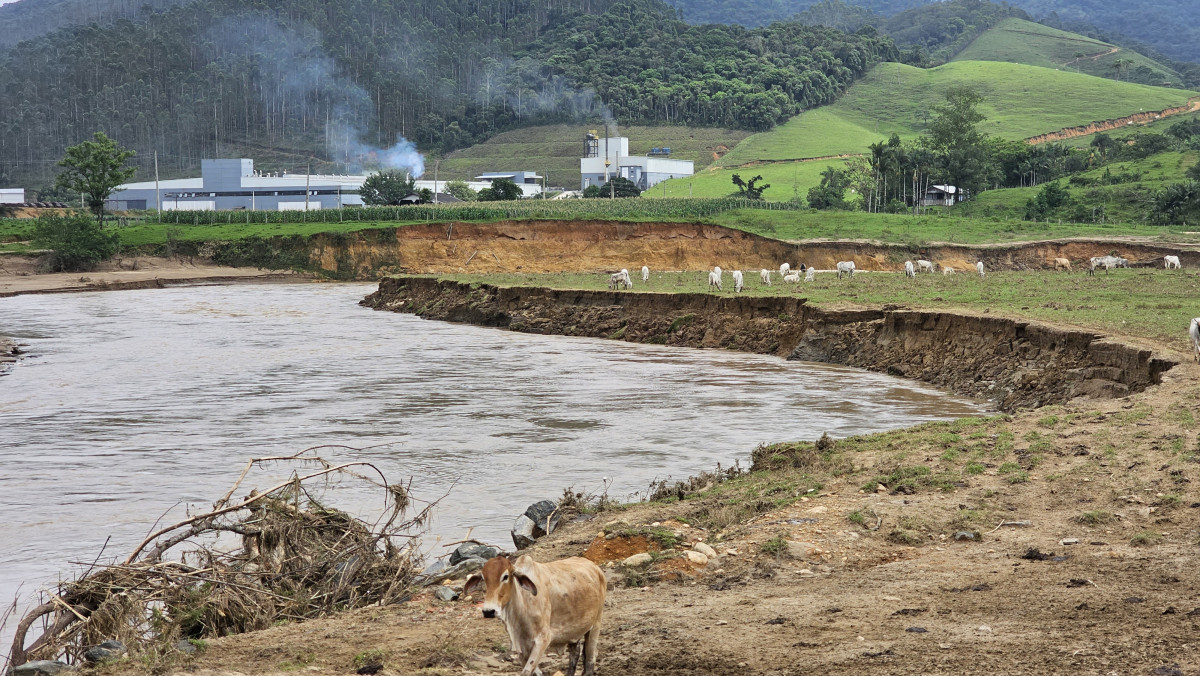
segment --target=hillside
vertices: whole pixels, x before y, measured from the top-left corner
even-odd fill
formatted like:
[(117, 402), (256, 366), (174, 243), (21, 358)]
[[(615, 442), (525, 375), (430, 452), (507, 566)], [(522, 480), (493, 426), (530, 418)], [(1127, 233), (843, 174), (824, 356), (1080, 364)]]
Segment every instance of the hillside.
[(1200, 15), (1193, 0), (1156, 0), (1152, 2), (1129, 2), (1125, 0), (1013, 0), (1012, 4), (1025, 10), (1038, 19), (1052, 16), (1060, 21), (1090, 24), (1106, 32), (1121, 34), (1147, 44), (1171, 58), (1184, 61), (1200, 61)]
[(1087, 37), (1016, 18), (1009, 18), (982, 34), (954, 57), (953, 61), (1000, 61), (1073, 71), (1095, 76), (1160, 86), (1182, 86), (1180, 75), (1168, 67), (1134, 51)]
[[(578, 189), (580, 182), (579, 159), (582, 154), (582, 134), (592, 127), (582, 124), (529, 127), (499, 134), (485, 142), (449, 154), (440, 164), (440, 178), (467, 180), (485, 171), (529, 169), (547, 176), (548, 185), (564, 187), (571, 190)], [(692, 160), (698, 172), (714, 162), (714, 154), (723, 154), (751, 134), (747, 131), (704, 127), (623, 125), (615, 132), (630, 139), (630, 153), (637, 155), (647, 154), (652, 147), (670, 147), (673, 159)]]
[(1000, 138), (1015, 140), (1090, 121), (1114, 118), (1145, 110), (1157, 110), (1185, 103), (1192, 92), (1113, 81), (1077, 73), (1011, 63), (957, 61), (927, 70), (895, 63), (880, 64), (848, 90), (836, 103), (804, 112), (774, 130), (748, 137), (704, 172), (691, 179), (676, 179), (655, 190), (667, 196), (722, 196), (734, 191), (730, 178), (737, 172), (745, 178), (760, 174), (772, 186), (763, 195), (768, 200), (788, 200), (817, 184), (824, 167), (844, 165), (837, 157), (865, 153), (869, 145), (897, 133), (903, 140), (923, 134), (931, 111), (948, 87), (964, 83), (975, 87), (986, 97), (981, 109), (988, 117), (980, 129)]

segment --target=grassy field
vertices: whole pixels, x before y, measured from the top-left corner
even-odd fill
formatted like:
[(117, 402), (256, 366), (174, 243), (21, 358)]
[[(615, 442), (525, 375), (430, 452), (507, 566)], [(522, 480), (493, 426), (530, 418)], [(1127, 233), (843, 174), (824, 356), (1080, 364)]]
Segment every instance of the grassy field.
[[(982, 34), (955, 57), (952, 61), (994, 61), (1015, 63), (1073, 71), (1100, 77), (1114, 77), (1113, 64), (1120, 59), (1132, 61), (1129, 67), (1130, 73), (1138, 81), (1170, 86), (1179, 86), (1183, 83), (1175, 71), (1139, 53), (1074, 33), (1059, 30), (1021, 19), (1009, 18)], [(1135, 71), (1144, 67), (1154, 74), (1144, 78)]]
[(865, 152), (868, 146), (895, 133), (906, 139), (924, 132), (933, 107), (942, 101), (943, 93), (953, 85), (966, 84), (976, 87), (986, 99), (980, 110), (989, 118), (980, 125), (983, 131), (1003, 138), (1020, 139), (1074, 125), (1123, 116), (1145, 110), (1157, 110), (1184, 103), (1193, 92), (1119, 82), (1076, 73), (1019, 64), (983, 61), (955, 61), (933, 69), (922, 69), (895, 63), (882, 63), (855, 84), (836, 103), (804, 113), (776, 129), (750, 137), (718, 162), (724, 168), (761, 160), (786, 160)]
[[(1200, 236), (1187, 234), (1184, 227), (1174, 228), (1144, 225), (1068, 223), (1038, 223), (1000, 217), (966, 217), (958, 213), (938, 213), (917, 217), (903, 215), (808, 211), (778, 212), (744, 209), (726, 212), (705, 220), (709, 222), (773, 238), (792, 241), (815, 239), (859, 239), (909, 245), (922, 245), (932, 242), (945, 242), (961, 244), (984, 244), (1028, 241), (1075, 237), (1135, 237), (1174, 242), (1200, 241)], [(986, 195), (1007, 191), (987, 191)], [(1024, 199), (1020, 203), (1023, 213)]]
[(840, 168), (845, 166), (847, 160), (824, 160), (804, 162), (770, 163), (749, 167), (729, 169), (712, 167), (691, 177), (664, 181), (647, 192), (645, 196), (675, 198), (695, 197), (714, 198), (727, 196), (738, 192), (732, 181), (732, 176), (736, 173), (746, 180), (761, 174), (764, 178), (759, 184), (771, 184), (763, 194), (765, 199), (771, 201), (789, 201), (798, 198), (802, 204), (808, 204), (805, 200), (809, 188), (819, 184), (822, 172), (829, 166)]
[[(1159, 153), (1142, 159), (1114, 163), (1082, 173), (1081, 178), (1097, 181), (1102, 184), (1087, 186), (1072, 184), (1066, 180), (1059, 180), (1059, 184), (1066, 188), (1073, 202), (1089, 213), (1092, 207), (1103, 206), (1106, 219), (1118, 222), (1135, 223), (1144, 221), (1147, 211), (1145, 201), (1156, 191), (1171, 183), (1186, 181), (1185, 171), (1200, 159), (1200, 151)], [(955, 206), (955, 212), (968, 209), (972, 213), (986, 217), (1015, 219), (1023, 217), (1026, 202), (1035, 197), (1041, 187), (991, 190), (980, 193), (971, 203)], [(1130, 229), (1131, 235), (1147, 226), (1122, 226)], [(1181, 230), (1194, 229), (1194, 226), (1177, 228)], [(1037, 228), (1037, 224), (1029, 223), (1029, 227)], [(1075, 211), (1069, 206), (1066, 211)]]
[[(984, 280), (973, 274), (943, 275), (921, 275), (911, 280), (898, 273), (861, 272), (852, 279), (838, 280), (832, 272), (819, 273), (813, 283), (784, 284), (775, 276), (773, 287), (762, 286), (756, 274), (747, 274), (744, 294), (754, 296), (796, 295), (822, 306), (858, 305), (875, 307), (887, 303), (898, 303), (911, 308), (966, 310), (1081, 327), (1104, 332), (1149, 339), (1182, 351), (1188, 350), (1187, 327), (1191, 317), (1200, 316), (1200, 280), (1195, 271), (1169, 271), (1154, 269), (1129, 269), (1088, 277), (1081, 272), (1071, 273), (1046, 271), (990, 272)], [(454, 275), (443, 277), (463, 281), (482, 281), (504, 286), (539, 286), (568, 289), (607, 289), (608, 276), (572, 274), (538, 275), (511, 274), (478, 276)], [(633, 292), (708, 293), (704, 272), (652, 272), (648, 285), (636, 280)], [(733, 295), (731, 278), (726, 273), (724, 295)]]
[[(454, 152), (441, 161), (438, 180), (469, 179), (486, 171), (515, 170), (531, 170), (547, 176), (547, 184), (574, 190), (580, 185), (579, 160), (583, 152), (583, 135), (595, 125), (549, 125), (526, 128), (500, 134), (485, 142)], [(630, 154), (645, 155), (654, 147), (671, 147), (673, 159), (693, 160), (697, 172), (714, 162), (714, 154), (723, 154), (750, 135), (748, 131), (677, 126), (630, 126), (620, 126), (617, 133), (630, 138)], [(426, 178), (432, 178), (433, 163), (428, 161)]]
[[(1103, 132), (1114, 139), (1126, 139), (1144, 133), (1153, 133), (1162, 134), (1171, 126), (1177, 123), (1200, 118), (1200, 110), (1171, 116), (1143, 124), (1130, 125)], [(1062, 142), (1066, 145), (1076, 147), (1089, 147), (1095, 137), (1095, 134), (1071, 138)]]

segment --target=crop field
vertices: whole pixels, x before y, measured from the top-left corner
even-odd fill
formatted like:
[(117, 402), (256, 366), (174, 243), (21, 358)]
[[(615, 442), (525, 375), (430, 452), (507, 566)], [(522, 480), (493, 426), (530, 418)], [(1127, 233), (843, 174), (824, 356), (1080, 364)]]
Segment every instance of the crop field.
[[(467, 180), (486, 171), (517, 170), (531, 170), (547, 176), (547, 185), (564, 187), (576, 191), (580, 183), (579, 161), (583, 153), (583, 134), (595, 126), (581, 123), (572, 125), (550, 125), (525, 128), (499, 134), (485, 142), (451, 153), (439, 165), (439, 180)], [(719, 156), (733, 148), (752, 132), (715, 128), (675, 126), (631, 126), (619, 126), (615, 134), (629, 137), (631, 155), (645, 155), (654, 147), (670, 147), (672, 159), (692, 160), (697, 172), (708, 166)], [(425, 179), (433, 179), (433, 161), (428, 161)]]
[(1008, 18), (981, 35), (954, 57), (953, 61), (990, 61), (1015, 63), (1074, 71), (1100, 77), (1114, 76), (1113, 63), (1119, 59), (1131, 61), (1130, 72), (1144, 67), (1156, 74), (1154, 84), (1182, 85), (1179, 75), (1171, 69), (1139, 53), (1081, 35), (1060, 30), (1017, 18)]
[(827, 167), (844, 168), (846, 160), (824, 160), (803, 162), (769, 163), (746, 167), (729, 169), (712, 167), (691, 177), (667, 180), (643, 194), (648, 197), (684, 198), (688, 197), (703, 198), (719, 198), (738, 193), (732, 181), (733, 174), (739, 174), (744, 181), (758, 175), (764, 176), (758, 185), (767, 184), (771, 185), (763, 194), (765, 200), (777, 202), (797, 201), (803, 205), (807, 205), (806, 198), (808, 189), (819, 184), (821, 175)]
[[(981, 279), (976, 274), (961, 273), (947, 277), (939, 273), (922, 275), (908, 280), (902, 273), (859, 272), (852, 278), (837, 279), (832, 271), (819, 272), (812, 283), (786, 284), (774, 273), (772, 287), (762, 286), (757, 271), (746, 271), (746, 296), (796, 295), (824, 307), (853, 306), (877, 307), (883, 304), (896, 304), (915, 309), (962, 310), (1069, 325), (1109, 333), (1150, 339), (1182, 351), (1188, 350), (1187, 329), (1190, 318), (1200, 316), (1200, 278), (1195, 270), (1127, 269), (1089, 277), (1082, 272), (1022, 271), (995, 271)], [(520, 274), (490, 275), (445, 275), (439, 277), (467, 282), (484, 282), (504, 286), (533, 286), (565, 289), (606, 290), (607, 275), (565, 274), (536, 275)], [(652, 272), (650, 282), (644, 285), (636, 275), (631, 293), (709, 293), (705, 272)], [(723, 295), (734, 295), (730, 273), (725, 271)]]

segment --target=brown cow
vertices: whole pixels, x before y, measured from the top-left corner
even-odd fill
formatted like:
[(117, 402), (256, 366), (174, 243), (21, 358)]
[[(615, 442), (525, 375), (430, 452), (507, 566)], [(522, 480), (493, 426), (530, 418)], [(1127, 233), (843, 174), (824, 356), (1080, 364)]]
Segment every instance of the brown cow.
[(482, 613), (487, 618), (499, 616), (505, 624), (511, 643), (511, 649), (518, 652), (523, 663), (522, 676), (541, 675), (539, 664), (548, 650), (560, 651), (565, 646), (569, 654), (568, 676), (573, 676), (580, 653), (584, 656), (584, 676), (593, 676), (598, 648), (599, 627), (607, 586), (605, 575), (598, 566), (585, 558), (575, 557), (542, 564), (524, 555), (513, 561), (505, 557), (495, 557), (485, 564), (480, 574), (469, 576), (463, 594), (469, 594), (486, 585), (486, 593)]

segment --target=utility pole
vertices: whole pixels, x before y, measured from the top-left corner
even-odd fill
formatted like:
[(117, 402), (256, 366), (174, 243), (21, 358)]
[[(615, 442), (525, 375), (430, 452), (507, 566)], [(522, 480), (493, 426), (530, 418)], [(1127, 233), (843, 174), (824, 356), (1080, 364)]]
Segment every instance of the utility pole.
[(306, 180), (305, 203), (305, 208), (306, 214), (309, 210), (309, 201), (311, 174), (311, 162), (309, 162), (307, 166)]
[(542, 195), (544, 200), (547, 199), (547, 195), (546, 190), (547, 183), (548, 171), (544, 171), (542, 179)]
[(155, 187), (156, 189), (156, 210), (158, 219), (161, 221), (161, 195), (159, 181), (159, 174), (157, 156), (157, 152), (155, 149), (154, 154)]
[(438, 172), (440, 164), (440, 158), (435, 160), (434, 187), (433, 201), (436, 205), (438, 202)]

